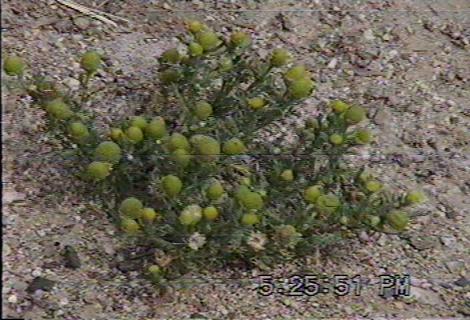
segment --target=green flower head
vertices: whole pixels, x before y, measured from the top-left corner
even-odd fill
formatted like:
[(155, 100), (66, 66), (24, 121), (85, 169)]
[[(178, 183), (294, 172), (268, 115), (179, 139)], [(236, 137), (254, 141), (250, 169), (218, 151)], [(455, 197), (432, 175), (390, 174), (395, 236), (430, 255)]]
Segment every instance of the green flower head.
[(251, 43), (251, 38), (247, 33), (241, 32), (235, 32), (231, 35), (230, 40), (230, 44), (235, 47), (238, 47), (243, 48), (248, 47)]
[(224, 193), (224, 189), (220, 181), (216, 180), (209, 185), (206, 191), (206, 196), (211, 200), (216, 200), (220, 198)]
[(209, 136), (197, 134), (190, 138), (191, 145), (193, 145), (200, 160), (205, 161), (216, 160), (220, 154), (221, 150), (219, 142), (215, 139)]
[(369, 130), (358, 130), (355, 134), (355, 142), (359, 144), (365, 144), (370, 143), (373, 139), (373, 137)]
[(222, 72), (227, 72), (231, 70), (232, 70), (233, 66), (233, 62), (231, 58), (227, 57), (224, 57), (219, 64), (219, 70)]
[(290, 225), (282, 225), (276, 228), (276, 233), (280, 238), (285, 239), (289, 239), (299, 235), (299, 234), (294, 226)]
[(176, 48), (172, 48), (165, 51), (162, 55), (162, 61), (168, 63), (175, 64), (179, 63), (181, 59), (181, 55), (180, 54)]
[(204, 50), (202, 46), (199, 44), (195, 42), (189, 44), (188, 49), (190, 55), (195, 57), (200, 56), (202, 55)]
[(171, 153), (171, 159), (178, 165), (183, 168), (187, 167), (189, 164), (192, 158), (192, 154), (191, 156), (185, 149), (180, 148), (175, 150)]
[(142, 214), (143, 205), (141, 201), (138, 199), (134, 197), (129, 197), (122, 201), (119, 208), (119, 212), (127, 217), (132, 218), (140, 218)]
[(152, 208), (143, 208), (141, 212), (141, 218), (148, 224), (150, 224), (156, 219), (157, 215), (156, 211)]
[(383, 187), (381, 183), (375, 180), (370, 180), (366, 182), (365, 185), (366, 188), (369, 192), (374, 193), (382, 189), (382, 187)]
[(259, 223), (260, 221), (260, 217), (257, 215), (253, 213), (247, 213), (242, 216), (241, 223), (247, 226), (252, 226)]
[(321, 195), (317, 198), (316, 202), (316, 206), (319, 211), (329, 214), (335, 212), (340, 205), (341, 205), (340, 201), (338, 197), (332, 194), (327, 194), (325, 195)]
[(152, 139), (159, 139), (163, 138), (166, 134), (166, 126), (164, 118), (160, 117), (155, 117), (157, 118), (152, 119), (150, 123), (145, 127), (145, 135)]
[(301, 99), (310, 96), (313, 91), (315, 87), (315, 83), (310, 79), (308, 78), (304, 78), (302, 79), (296, 80), (292, 82), (288, 85), (288, 89), (291, 97), (294, 99)]
[(291, 68), (286, 72), (284, 76), (286, 80), (291, 81), (302, 80), (300, 79), (310, 78), (310, 74), (303, 65), (296, 65)]
[(171, 197), (175, 197), (176, 196), (181, 192), (183, 185), (181, 181), (177, 176), (172, 175), (168, 175), (163, 178), (161, 182), (163, 191), (165, 192), (167, 196)]
[(287, 50), (283, 49), (274, 49), (271, 56), (270, 60), (270, 64), (274, 67), (280, 67), (286, 64), (290, 61), (291, 57), (290, 53)]
[(180, 214), (179, 219), (180, 223), (184, 225), (193, 225), (198, 223), (202, 218), (202, 208), (198, 205), (190, 205), (183, 209), (183, 210)]
[(142, 141), (144, 136), (142, 130), (138, 127), (130, 126), (126, 131), (126, 136), (130, 143), (136, 144)]
[(175, 132), (169, 137), (168, 142), (167, 144), (170, 151), (173, 151), (177, 149), (183, 149), (187, 151), (191, 150), (190, 149), (190, 145), (186, 137), (183, 135), (179, 133)]
[(133, 116), (130, 120), (130, 126), (134, 126), (139, 128), (142, 130), (144, 130), (146, 128), (147, 124), (147, 120), (142, 116)]
[(265, 107), (267, 103), (265, 99), (261, 97), (256, 97), (248, 100), (248, 106), (253, 110), (257, 110), (261, 109)]
[(51, 101), (46, 105), (46, 109), (49, 114), (53, 117), (59, 120), (66, 120), (72, 117), (73, 113), (69, 106), (61, 99), (60, 98)]
[(406, 196), (406, 200), (408, 204), (418, 204), (423, 202), (426, 200), (426, 196), (422, 192), (418, 191), (410, 191)]
[(217, 35), (217, 34), (211, 31), (203, 31), (196, 34), (196, 41), (201, 45), (205, 52), (206, 51), (211, 51), (217, 48), (221, 43), (222, 42)]
[(260, 194), (256, 192), (249, 191), (249, 192), (244, 193), (241, 195), (239, 200), (242, 205), (246, 208), (252, 210), (258, 210), (262, 208), (264, 204), (262, 198)]
[(394, 229), (398, 231), (402, 231), (405, 230), (409, 223), (409, 217), (407, 213), (405, 212), (396, 210), (389, 213), (386, 217), (388, 224)]
[(69, 125), (68, 129), (69, 133), (74, 141), (79, 142), (84, 142), (90, 135), (88, 128), (81, 122), (73, 122)]
[(123, 231), (129, 234), (136, 234), (140, 229), (140, 227), (138, 223), (133, 219), (127, 218), (123, 218), (121, 221), (121, 227)]
[(342, 135), (338, 134), (332, 134), (331, 136), (330, 134), (329, 141), (334, 145), (340, 145), (342, 144), (344, 140)]
[(89, 52), (84, 53), (81, 59), (80, 64), (83, 69), (89, 73), (93, 73), (97, 71), (101, 65), (102, 61), (102, 59), (100, 55), (95, 51), (87, 51)]
[(160, 73), (160, 79), (162, 83), (166, 85), (177, 82), (180, 80), (181, 76), (180, 72), (178, 70), (170, 68), (165, 70)]
[(189, 21), (187, 24), (187, 28), (191, 33), (195, 34), (200, 32), (206, 29), (207, 27), (202, 23), (198, 21)]
[(280, 175), (281, 180), (287, 182), (292, 182), (294, 179), (294, 174), (293, 170), (289, 169), (287, 169), (283, 171), (282, 172)]
[(322, 187), (319, 185), (315, 185), (307, 188), (304, 192), (304, 199), (308, 202), (313, 204), (316, 203), (317, 199), (322, 195)]
[(205, 120), (211, 116), (213, 112), (213, 108), (212, 107), (208, 102), (204, 101), (200, 101), (197, 103), (196, 104), (194, 112), (196, 116), (199, 120)]
[(236, 155), (243, 154), (247, 149), (244, 144), (240, 139), (236, 138), (232, 138), (224, 143), (223, 146), (223, 151), (225, 154), (232, 155)]
[(344, 113), (346, 121), (350, 124), (356, 124), (360, 122), (366, 118), (366, 114), (364, 109), (362, 107), (356, 106), (352, 106)]
[(4, 60), (4, 64), (3, 68), (6, 74), (10, 76), (19, 76), (23, 74), (26, 67), (26, 65), (23, 60), (23, 59), (17, 56), (9, 56)]
[(93, 161), (95, 162), (90, 163), (87, 168), (86, 170), (86, 174), (91, 180), (95, 181), (99, 181), (103, 180), (110, 175), (112, 168), (112, 164), (105, 162)]
[(330, 106), (335, 113), (341, 113), (347, 110), (350, 106), (346, 103), (342, 101), (338, 100), (336, 100), (331, 102)]
[(203, 213), (203, 215), (207, 220), (212, 221), (217, 219), (219, 215), (218, 209), (213, 206), (209, 206), (209, 207), (204, 208)]
[(114, 142), (110, 141), (107, 141), (100, 143), (95, 150), (94, 155), (95, 153), (95, 159), (99, 161), (103, 161), (112, 163), (116, 163), (119, 162), (122, 156), (121, 151), (121, 147), (120, 149), (119, 145)]
[(109, 134), (109, 136), (113, 141), (118, 142), (122, 140), (125, 136), (124, 132), (119, 128), (111, 128)]

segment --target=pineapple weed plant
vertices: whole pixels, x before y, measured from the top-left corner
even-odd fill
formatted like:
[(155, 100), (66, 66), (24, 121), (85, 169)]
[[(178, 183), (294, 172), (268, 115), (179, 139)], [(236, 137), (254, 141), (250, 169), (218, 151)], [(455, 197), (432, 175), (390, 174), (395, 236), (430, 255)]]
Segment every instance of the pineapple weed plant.
[(366, 119), (366, 111), (361, 107), (337, 100), (330, 103), (328, 114), (309, 119), (297, 130), (295, 143), (274, 146), (262, 138), (261, 131), (288, 114), (315, 90), (315, 83), (305, 66), (293, 64), (291, 54), (285, 49), (275, 49), (265, 60), (250, 51), (251, 37), (244, 32), (233, 32), (227, 40), (198, 21), (187, 22), (188, 33), (179, 37), (186, 50), (168, 49), (160, 58), (158, 78), (166, 102), (153, 114), (135, 115), (109, 129), (106, 135), (100, 134), (93, 124), (93, 116), (80, 107), (94, 96), (89, 84), (102, 64), (102, 57), (95, 51), (86, 52), (81, 58), (80, 91), (65, 94), (51, 81), (36, 76), (28, 85), (23, 78), (25, 64), (20, 57), (11, 56), (4, 59), (4, 71), (11, 76), (17, 76), (21, 85), (47, 113), (49, 127), (75, 155), (80, 169), (77, 174), (93, 188), (93, 196), (97, 197), (124, 234), (156, 250), (156, 260), (142, 268), (153, 281), (161, 285), (193, 269), (224, 266), (228, 263), (242, 260), (252, 265), (268, 266), (306, 255), (327, 244), (352, 236), (360, 229), (397, 233), (407, 228), (411, 218), (404, 208), (421, 202), (425, 199), (422, 193), (414, 191), (398, 195), (390, 192), (364, 167), (353, 169), (343, 163), (342, 156), (373, 140), (371, 133), (360, 127)]

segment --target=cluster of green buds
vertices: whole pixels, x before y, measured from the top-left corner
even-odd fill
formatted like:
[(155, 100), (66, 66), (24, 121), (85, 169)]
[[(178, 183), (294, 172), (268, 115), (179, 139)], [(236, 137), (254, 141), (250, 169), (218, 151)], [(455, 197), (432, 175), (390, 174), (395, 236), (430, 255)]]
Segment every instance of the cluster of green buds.
[(3, 69), (7, 75), (12, 76), (22, 76), (26, 67), (26, 65), (22, 58), (17, 56), (9, 56), (5, 58), (4, 62)]
[(129, 197), (122, 201), (119, 207), (119, 212), (121, 215), (121, 227), (124, 232), (131, 234), (135, 234), (139, 232), (142, 226), (149, 225), (153, 223), (157, 219), (158, 215), (156, 211), (152, 208), (148, 207), (144, 207), (143, 203), (138, 199), (134, 197)]

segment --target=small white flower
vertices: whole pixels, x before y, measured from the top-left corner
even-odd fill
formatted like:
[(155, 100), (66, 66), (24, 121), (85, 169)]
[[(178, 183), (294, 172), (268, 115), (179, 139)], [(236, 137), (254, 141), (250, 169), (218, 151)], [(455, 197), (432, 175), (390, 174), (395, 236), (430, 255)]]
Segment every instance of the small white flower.
[(252, 249), (256, 251), (260, 251), (265, 249), (264, 247), (265, 243), (266, 245), (267, 239), (266, 235), (260, 232), (253, 232), (250, 236), (247, 241), (247, 243)]
[(188, 244), (189, 247), (194, 250), (197, 250), (203, 246), (206, 242), (206, 237), (203, 235), (197, 232), (196, 232), (192, 234), (189, 239)]

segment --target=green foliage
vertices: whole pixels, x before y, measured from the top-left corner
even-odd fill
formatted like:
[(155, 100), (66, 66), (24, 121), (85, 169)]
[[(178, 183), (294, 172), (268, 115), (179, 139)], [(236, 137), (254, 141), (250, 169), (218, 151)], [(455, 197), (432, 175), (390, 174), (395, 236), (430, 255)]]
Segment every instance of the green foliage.
[[(179, 37), (187, 50), (170, 48), (160, 57), (157, 78), (162, 100), (154, 110), (141, 115), (128, 115), (127, 121), (115, 123), (103, 134), (91, 115), (82, 109), (83, 103), (92, 98), (90, 82), (102, 64), (102, 57), (95, 52), (86, 52), (81, 59), (83, 74), (78, 77), (82, 86), (79, 92), (63, 93), (55, 83), (37, 77), (25, 88), (37, 104), (47, 111), (50, 128), (63, 136), (65, 147), (74, 145), (85, 183), (92, 184), (94, 196), (99, 197), (122, 231), (145, 245), (158, 249), (162, 256), (144, 269), (153, 282), (163, 283), (192, 269), (221, 266), (235, 259), (270, 265), (308, 254), (317, 248), (322, 248), (361, 230), (388, 231), (404, 231), (412, 221), (405, 208), (425, 201), (425, 195), (415, 191), (399, 195), (392, 193), (365, 168), (351, 169), (342, 157), (373, 141), (371, 133), (364, 128), (366, 117), (365, 109), (339, 100), (331, 101), (326, 114), (305, 119), (305, 125), (295, 129), (293, 142), (269, 142), (265, 134), (273, 129), (273, 124), (289, 115), (315, 91), (315, 83), (311, 71), (304, 65), (292, 63), (293, 57), (286, 49), (278, 48), (266, 57), (260, 57), (251, 49), (252, 41), (250, 35), (239, 30), (226, 38), (196, 20), (187, 23), (188, 34)], [(24, 64), (20, 58), (7, 58), (3, 65), (7, 75), (23, 77)]]

